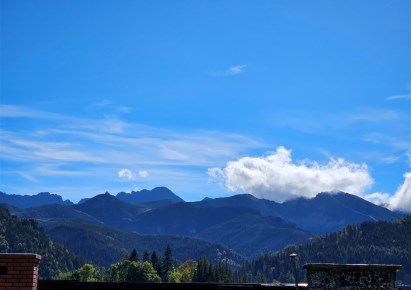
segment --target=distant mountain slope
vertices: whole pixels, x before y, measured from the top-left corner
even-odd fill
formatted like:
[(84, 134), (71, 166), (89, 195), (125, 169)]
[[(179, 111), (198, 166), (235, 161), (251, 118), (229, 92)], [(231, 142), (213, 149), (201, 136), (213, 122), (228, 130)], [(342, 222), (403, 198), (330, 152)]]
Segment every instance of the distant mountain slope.
[(41, 222), (58, 223), (61, 227), (66, 222), (73, 225), (75, 220), (77, 224), (88, 223), (101, 224), (132, 233), (156, 235), (176, 235), (202, 239), (214, 243), (219, 243), (236, 251), (245, 257), (253, 257), (265, 252), (280, 250), (288, 244), (306, 241), (309, 236), (328, 232), (337, 231), (349, 224), (358, 224), (364, 221), (382, 220), (391, 222), (402, 215), (392, 212), (385, 208), (375, 205), (356, 196), (345, 193), (322, 193), (311, 199), (300, 198), (282, 203), (260, 199), (248, 194), (237, 195), (225, 198), (207, 199), (197, 202), (175, 202), (168, 200), (163, 200), (132, 204), (107, 193), (91, 198), (80, 204), (67, 206), (59, 205), (51, 205), (40, 207), (30, 208), (20, 213), (23, 216), (32, 217)]
[[(303, 280), (304, 274), (302, 267), (305, 263), (340, 263), (381, 264), (398, 264), (403, 266), (403, 269), (397, 273), (397, 280), (401, 280), (407, 284), (411, 284), (411, 214), (393, 222), (364, 222), (358, 226), (350, 225), (338, 232), (330, 233), (324, 236), (318, 236), (313, 238), (311, 242), (299, 245), (292, 245), (281, 251), (272, 255), (264, 255), (247, 264), (240, 272), (246, 272), (254, 277), (255, 281), (262, 272), (267, 277), (285, 282), (292, 282), (293, 270), (289, 255), (296, 252), (298, 256), (298, 267), (300, 280)], [(273, 267), (275, 272), (270, 272)]]
[(184, 202), (184, 200), (179, 197), (175, 194), (169, 189), (165, 187), (157, 187), (151, 190), (144, 189), (140, 191), (133, 191), (130, 193), (120, 192), (115, 196), (119, 199), (131, 203), (143, 203), (157, 201), (164, 201), (168, 200), (174, 202)]
[(20, 219), (10, 214), (6, 208), (0, 206), (0, 252), (5, 253), (9, 252), (16, 253), (36, 253), (42, 256), (40, 271), (40, 277), (51, 279), (56, 277), (60, 271), (64, 272), (73, 270), (81, 266), (85, 261), (76, 256), (66, 248), (55, 243), (50, 240), (37, 225), (35, 221), (31, 219)]
[(295, 243), (307, 241), (311, 234), (298, 228), (294, 224), (290, 224), (279, 218), (269, 217), (251, 213), (244, 213), (232, 219), (217, 225), (209, 227), (196, 235), (196, 237), (223, 244), (228, 247), (248, 257), (254, 257), (258, 254), (271, 253), (283, 248), (291, 243)]
[(200, 208), (196, 207), (191, 203), (179, 203), (148, 211), (142, 214), (136, 219), (135, 226), (135, 230), (141, 233), (152, 234), (170, 234), (187, 235), (192, 236), (211, 226), (217, 225), (227, 221), (244, 213), (258, 213), (250, 209), (244, 208), (225, 207), (209, 208)]
[(175, 257), (181, 261), (187, 258), (196, 259), (202, 256), (206, 256), (209, 260), (217, 261), (225, 257), (232, 260), (237, 264), (242, 263), (243, 257), (229, 249), (217, 244), (192, 238), (166, 235), (141, 235), (134, 233), (127, 232), (110, 227), (93, 217), (80, 211), (74, 206), (49, 205), (45, 206), (30, 208), (25, 210), (19, 209), (14, 209), (14, 213), (20, 217), (35, 218), (44, 229), (45, 232), (52, 240), (62, 244), (77, 254), (84, 257), (89, 261), (99, 265), (108, 266), (121, 258), (135, 248), (142, 254), (144, 250), (152, 251), (154, 250), (161, 255), (168, 243), (173, 246), (173, 250), (178, 248), (178, 253), (175, 253)]
[(21, 195), (11, 194), (11, 195), (1, 192), (0, 193), (0, 203), (12, 205), (18, 208), (26, 208), (50, 204), (60, 204), (69, 205), (73, 203), (68, 200), (63, 201), (62, 196), (55, 194), (51, 194), (48, 192), (42, 192), (35, 195)]
[(313, 199), (299, 198), (282, 203), (278, 209), (278, 215), (284, 219), (291, 222), (296, 223), (299, 227), (312, 232), (321, 234), (334, 231), (338, 231), (348, 224), (358, 224), (365, 221), (393, 221), (402, 216), (402, 214), (390, 211), (386, 208), (376, 205), (357, 196), (346, 193), (341, 192), (337, 193), (320, 193)]
[(129, 253), (134, 247), (141, 257), (146, 249), (151, 255), (151, 251), (156, 251), (158, 255), (162, 255), (165, 248), (169, 244), (173, 251), (173, 255), (180, 263), (186, 259), (197, 259), (204, 256), (211, 260), (216, 262), (226, 258), (232, 260), (235, 264), (239, 265), (244, 262), (244, 258), (230, 249), (220, 245), (202, 240), (187, 237), (164, 235), (143, 235), (132, 233), (124, 232), (102, 225), (86, 223), (82, 224), (74, 223), (58, 223), (56, 224), (43, 224), (47, 234), (51, 239), (64, 245), (77, 254), (83, 256), (88, 260), (98, 265), (107, 266), (117, 261)]
[(400, 213), (390, 211), (386, 208), (376, 205), (357, 196), (346, 193), (340, 192), (338, 193), (320, 193), (315, 197), (311, 199), (305, 198), (299, 198), (280, 203), (263, 199), (258, 199), (251, 195), (245, 194), (224, 198), (209, 199), (194, 203), (193, 205), (200, 208), (228, 206), (235, 207), (246, 207), (255, 210), (266, 216), (279, 217), (288, 222), (294, 223), (300, 228), (315, 233), (320, 234), (339, 230), (349, 224), (358, 224), (365, 221), (392, 221), (402, 216)]
[(268, 251), (275, 251), (280, 249), (291, 243), (306, 241), (311, 234), (298, 228), (293, 224), (288, 223), (277, 217), (265, 216), (255, 209), (244, 207), (242, 203), (237, 204), (221, 202), (221, 206), (216, 206), (212, 207), (199, 203), (180, 203), (149, 211), (142, 214), (137, 218), (135, 223), (136, 231), (147, 234), (167, 234), (182, 235), (200, 238), (208, 241), (220, 243), (248, 257), (253, 257), (261, 253)]
[(107, 193), (98, 195), (80, 204), (72, 205), (73, 208), (87, 214), (92, 217), (110, 226), (125, 230), (134, 230), (134, 224), (137, 217), (141, 214), (149, 210), (149, 208), (143, 206), (131, 204), (120, 200)]
[(102, 222), (92, 216), (77, 209), (72, 206), (69, 206), (54, 204), (50, 205), (47, 205), (29, 208), (23, 210), (19, 209), (17, 210), (9, 209), (10, 212), (15, 214), (20, 217), (27, 218), (31, 218), (36, 220), (40, 222), (45, 222), (50, 221), (54, 222), (61, 221), (85, 221), (101, 223)]

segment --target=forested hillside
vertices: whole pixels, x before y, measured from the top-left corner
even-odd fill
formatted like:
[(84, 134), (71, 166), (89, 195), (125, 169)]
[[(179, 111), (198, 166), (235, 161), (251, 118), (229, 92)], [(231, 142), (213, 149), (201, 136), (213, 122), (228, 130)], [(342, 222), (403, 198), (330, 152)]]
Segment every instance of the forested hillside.
[(0, 206), (0, 252), (3, 253), (11, 252), (16, 253), (35, 253), (41, 255), (42, 259), (40, 263), (40, 277), (45, 278), (55, 278), (60, 271), (70, 271), (84, 264), (84, 260), (76, 256), (66, 248), (55, 243), (48, 238), (46, 236), (33, 219), (20, 219), (11, 215), (6, 208)]
[(289, 256), (292, 253), (297, 253), (298, 257), (298, 262), (299, 276), (300, 280), (305, 279), (304, 272), (301, 267), (307, 263), (359, 263), (388, 264), (399, 264), (403, 266), (403, 270), (397, 274), (398, 280), (411, 285), (411, 215), (408, 215), (395, 222), (365, 222), (358, 226), (350, 225), (339, 232), (331, 233), (321, 237), (319, 236), (312, 238), (310, 243), (299, 245), (292, 245), (277, 253), (272, 255), (263, 255), (244, 266), (240, 271), (239, 276), (246, 277), (250, 281), (266, 281), (279, 280), (283, 282), (288, 281), (293, 282), (293, 271)]

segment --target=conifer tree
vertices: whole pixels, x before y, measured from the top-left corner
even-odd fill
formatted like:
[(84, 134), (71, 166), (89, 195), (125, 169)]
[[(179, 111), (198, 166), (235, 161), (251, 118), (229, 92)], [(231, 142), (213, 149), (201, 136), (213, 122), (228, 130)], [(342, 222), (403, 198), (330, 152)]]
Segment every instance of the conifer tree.
[(143, 256), (143, 262), (148, 262), (150, 260), (149, 255), (149, 254), (145, 249)]
[(164, 255), (162, 263), (162, 273), (161, 278), (162, 276), (163, 281), (167, 281), (167, 280), (169, 273), (173, 272), (174, 270), (174, 263), (172, 255), (172, 253), (170, 245), (167, 245)]
[(139, 257), (137, 252), (136, 249), (133, 249), (128, 259), (129, 261), (134, 262), (132, 261), (137, 262), (139, 259)]
[(156, 251), (153, 251), (151, 255), (151, 261), (150, 261), (153, 267), (157, 272), (160, 277), (162, 270), (162, 266), (158, 257)]

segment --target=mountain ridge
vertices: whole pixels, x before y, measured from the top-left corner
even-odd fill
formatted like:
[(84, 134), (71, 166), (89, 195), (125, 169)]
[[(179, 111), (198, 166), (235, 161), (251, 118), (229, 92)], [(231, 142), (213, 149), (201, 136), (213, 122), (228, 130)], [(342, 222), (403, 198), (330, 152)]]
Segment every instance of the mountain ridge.
[(35, 195), (28, 195), (8, 194), (0, 191), (0, 203), (4, 203), (7, 204), (12, 205), (18, 208), (27, 208), (35, 206), (39, 206), (49, 204), (56, 204), (69, 205), (74, 204), (69, 200), (64, 200), (61, 196), (56, 194), (52, 194), (48, 192), (41, 192)]
[(157, 201), (169, 200), (173, 202), (184, 202), (184, 200), (178, 196), (166, 187), (156, 187), (151, 190), (144, 189), (140, 191), (133, 191), (130, 193), (120, 192), (115, 196), (119, 199), (131, 203), (141, 203)]

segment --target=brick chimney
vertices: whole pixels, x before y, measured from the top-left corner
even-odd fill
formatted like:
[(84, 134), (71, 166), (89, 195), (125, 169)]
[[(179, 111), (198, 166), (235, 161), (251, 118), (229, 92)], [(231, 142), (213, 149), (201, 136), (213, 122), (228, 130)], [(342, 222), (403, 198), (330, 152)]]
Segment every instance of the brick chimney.
[(0, 290), (37, 290), (38, 272), (38, 266), (41, 259), (40, 255), (28, 253), (0, 253)]

